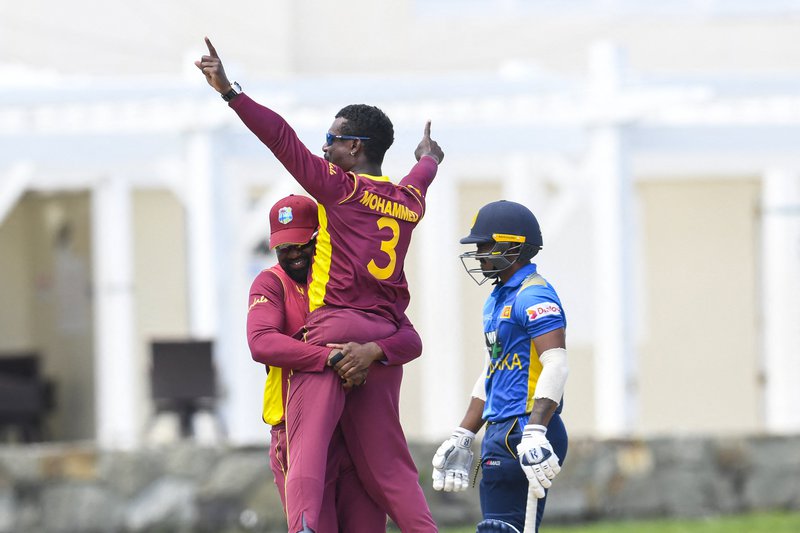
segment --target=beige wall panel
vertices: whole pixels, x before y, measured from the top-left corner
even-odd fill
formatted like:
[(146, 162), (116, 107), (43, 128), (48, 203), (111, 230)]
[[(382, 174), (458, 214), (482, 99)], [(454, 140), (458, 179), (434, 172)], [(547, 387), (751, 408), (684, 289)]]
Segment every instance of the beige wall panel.
[(641, 403), (637, 431), (648, 434), (754, 432), (762, 429), (757, 342), (758, 303), (756, 289), (758, 181), (705, 181), (699, 180), (646, 182), (639, 186), (643, 209), (643, 250), (647, 275), (646, 334), (639, 351), (639, 386)]
[(51, 419), (50, 437), (60, 440), (72, 440), (94, 438), (94, 368), (91, 242), (90, 221), (90, 196), (88, 192), (34, 195), (28, 200), (30, 212), (30, 265), (35, 281), (34, 291), (27, 296), (33, 303), (34, 329), (35, 343), (44, 355), (44, 369), (46, 374), (56, 379), (56, 410)]
[[(567, 344), (569, 374), (565, 389), (564, 402), (562, 417), (570, 437), (592, 437), (595, 433), (594, 394), (594, 364), (592, 347), (586, 344), (570, 341), (568, 323)], [(568, 321), (569, 319), (569, 310), (564, 303)]]
[(146, 190), (134, 192), (133, 214), (134, 222), (134, 250), (135, 310), (138, 344), (136, 352), (138, 359), (137, 366), (144, 377), (145, 387), (139, 400), (149, 407), (141, 411), (145, 417), (149, 416), (152, 407), (149, 392), (150, 344), (155, 339), (178, 339), (187, 337), (189, 329), (187, 283), (187, 265), (184, 211), (178, 200), (170, 192)]
[(0, 352), (18, 350), (34, 350), (38, 349), (33, 331), (32, 298), (34, 287), (34, 281), (29, 253), (31, 248), (30, 229), (30, 201), (23, 200), (8, 214), (0, 229)]

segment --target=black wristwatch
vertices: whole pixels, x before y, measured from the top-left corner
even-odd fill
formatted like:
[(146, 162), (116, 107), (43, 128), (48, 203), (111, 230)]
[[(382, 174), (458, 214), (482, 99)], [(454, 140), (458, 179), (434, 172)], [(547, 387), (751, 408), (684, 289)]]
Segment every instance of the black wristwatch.
[(243, 92), (239, 84), (235, 81), (231, 83), (231, 87), (229, 91), (221, 95), (222, 99), (229, 103), (232, 100), (237, 96)]

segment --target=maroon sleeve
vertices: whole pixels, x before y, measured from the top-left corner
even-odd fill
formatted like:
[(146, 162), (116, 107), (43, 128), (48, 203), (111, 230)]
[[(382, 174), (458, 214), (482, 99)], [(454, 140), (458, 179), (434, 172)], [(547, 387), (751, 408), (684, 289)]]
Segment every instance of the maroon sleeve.
[(425, 201), (425, 196), (430, 185), (435, 177), (438, 170), (438, 164), (434, 158), (430, 156), (423, 156), (412, 168), (408, 175), (400, 181), (399, 186), (403, 187), (413, 195), (420, 203), (423, 209), (424, 215)]
[(319, 202), (325, 204), (337, 203), (351, 195), (355, 186), (354, 178), (339, 167), (314, 154), (300, 141), (295, 132), (281, 116), (268, 108), (257, 103), (245, 94), (241, 94), (229, 103), (245, 125), (272, 151), (275, 156), (306, 191)]
[(247, 338), (252, 357), (256, 361), (266, 365), (305, 371), (321, 371), (325, 368), (331, 349), (308, 344), (295, 339), (284, 333), (285, 315), (283, 286), (277, 276), (267, 271), (262, 271), (254, 281), (250, 290), (249, 309), (247, 319)]
[(375, 341), (375, 342), (382, 350), (386, 359), (384, 363), (388, 365), (402, 365), (412, 361), (421, 355), (422, 351), (422, 342), (420, 337), (407, 317), (404, 314), (403, 321), (398, 329), (394, 334), (387, 338)]

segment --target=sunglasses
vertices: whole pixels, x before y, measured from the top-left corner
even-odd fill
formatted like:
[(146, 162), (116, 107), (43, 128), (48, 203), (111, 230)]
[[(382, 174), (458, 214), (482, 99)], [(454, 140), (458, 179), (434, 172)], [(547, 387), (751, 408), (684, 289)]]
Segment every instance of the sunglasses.
[(343, 140), (369, 140), (371, 137), (348, 135), (335, 135), (330, 132), (326, 132), (326, 143), (329, 147), (336, 139)]

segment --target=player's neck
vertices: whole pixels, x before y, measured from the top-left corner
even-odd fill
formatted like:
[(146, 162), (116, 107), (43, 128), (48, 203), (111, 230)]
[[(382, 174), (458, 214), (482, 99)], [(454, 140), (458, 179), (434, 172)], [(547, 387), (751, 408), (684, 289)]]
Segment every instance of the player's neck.
[(505, 284), (514, 274), (526, 265), (526, 263), (520, 263), (516, 262), (505, 270), (504, 270), (497, 276), (501, 284)]
[(363, 163), (358, 163), (351, 168), (351, 171), (357, 174), (365, 174), (375, 176), (381, 176), (383, 175), (380, 164), (373, 164), (365, 162)]

